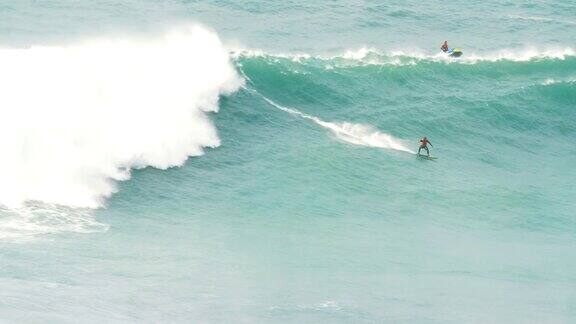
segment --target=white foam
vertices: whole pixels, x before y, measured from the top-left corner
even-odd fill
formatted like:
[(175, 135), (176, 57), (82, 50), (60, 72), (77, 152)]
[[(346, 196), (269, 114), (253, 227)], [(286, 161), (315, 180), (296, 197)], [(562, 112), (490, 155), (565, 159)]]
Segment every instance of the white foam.
[(414, 65), (421, 61), (438, 62), (454, 64), (473, 64), (486, 61), (488, 62), (507, 61), (523, 62), (535, 60), (550, 59), (556, 59), (563, 60), (567, 58), (576, 56), (576, 49), (569, 47), (561, 47), (541, 48), (533, 47), (502, 49), (486, 52), (488, 51), (480, 52), (463, 48), (464, 55), (458, 58), (454, 58), (447, 55), (439, 50), (434, 52), (427, 52), (420, 49), (400, 50), (394, 50), (386, 52), (373, 48), (361, 47), (363, 48), (346, 50), (343, 54), (331, 55), (312, 55), (305, 53), (287, 54), (289, 53), (270, 53), (260, 50), (237, 50), (232, 53), (235, 58), (242, 57), (267, 57), (279, 59), (287, 59), (298, 62), (309, 59), (325, 61), (343, 60), (343, 62), (331, 63), (330, 67), (338, 66), (375, 65), (379, 66), (388, 65), (395, 65), (399, 66), (410, 65)]
[(182, 165), (188, 157), (203, 154), (203, 147), (214, 147), (219, 145), (218, 133), (205, 113), (217, 111), (219, 95), (233, 92), (242, 84), (228, 58), (228, 54), (215, 33), (197, 25), (169, 31), (164, 36), (146, 40), (116, 39), (99, 40), (63, 47), (35, 47), (27, 49), (0, 49), (0, 148), (3, 154), (0, 163), (0, 205), (18, 209), (32, 201), (75, 207), (98, 208), (116, 189), (115, 182), (130, 178), (130, 169), (150, 166), (162, 169)]
[(273, 106), (281, 110), (296, 116), (313, 121), (315, 123), (330, 131), (339, 139), (352, 144), (357, 145), (379, 148), (389, 149), (411, 153), (416, 153), (409, 149), (401, 140), (396, 138), (391, 135), (381, 132), (372, 126), (368, 125), (354, 123), (344, 122), (339, 123), (335, 122), (326, 122), (314, 116), (303, 113), (295, 109), (286, 107), (278, 104), (272, 100), (264, 96), (261, 96), (264, 100)]
[(508, 61), (523, 62), (535, 60), (550, 59), (556, 59), (563, 60), (569, 57), (576, 56), (576, 50), (572, 48), (567, 47), (563, 48), (555, 48), (541, 49), (535, 48), (513, 49), (504, 49), (481, 55), (473, 53), (466, 54), (460, 60), (464, 63), (475, 63), (479, 61), (490, 61), (492, 62), (506, 60)]
[(546, 22), (556, 22), (574, 25), (575, 23), (576, 25), (576, 21), (565, 20), (561, 20), (552, 18), (533, 16), (512, 15), (508, 15), (508, 18), (523, 20), (535, 21)]
[(343, 55), (339, 56), (332, 56), (335, 57), (341, 57), (346, 59), (357, 60), (362, 60), (366, 58), (369, 54), (378, 53), (379, 53), (376, 49), (372, 48), (370, 48), (362, 47), (362, 48), (354, 50), (347, 50)]
[(270, 57), (277, 58), (286, 59), (290, 60), (296, 62), (316, 57), (306, 53), (276, 53), (272, 54), (260, 49), (248, 49), (237, 46), (233, 47), (229, 47), (229, 50), (231, 58), (236, 59), (243, 57), (253, 58), (266, 57)]
[(0, 241), (8, 240), (12, 242), (18, 242), (27, 241), (32, 239), (39, 235), (49, 234), (63, 232), (92, 233), (106, 231), (110, 226), (100, 223), (95, 220), (91, 209), (87, 209), (69, 208), (61, 206), (34, 203), (30, 205), (18, 208), (6, 209), (0, 209)]
[[(524, 62), (536, 60), (551, 59), (556, 59), (563, 60), (569, 57), (576, 56), (576, 49), (569, 47), (559, 47), (542, 49), (534, 47), (525, 47), (527, 48), (501, 49), (489, 52), (479, 52), (472, 50), (463, 49), (464, 55), (458, 58), (451, 57), (439, 51), (431, 54), (427, 54), (420, 50), (415, 50), (405, 51), (399, 50), (390, 52), (386, 54), (379, 54), (384, 57), (393, 58), (408, 58), (414, 60), (406, 60), (393, 64), (398, 65), (412, 65), (420, 61), (442, 62), (452, 64), (475, 64), (481, 62), (494, 62), (503, 61)], [(384, 60), (381, 64), (390, 64)]]
[(550, 85), (562, 83), (567, 83), (571, 84), (576, 82), (576, 78), (560, 80), (552, 79), (553, 78), (548, 78), (539, 84), (545, 86)]
[(506, 48), (493, 51), (479, 53), (478, 51), (463, 49), (464, 54), (462, 57), (455, 59), (439, 51), (435, 53), (428, 54), (421, 50), (399, 51), (395, 51), (385, 54), (379, 54), (384, 56), (413, 58), (419, 60), (425, 60), (452, 63), (462, 63), (467, 64), (485, 61), (493, 62), (505, 60), (512, 61), (521, 62), (544, 59), (558, 59), (563, 60), (569, 57), (576, 56), (576, 49), (569, 47), (552, 47), (548, 48), (527, 47), (523, 48)]

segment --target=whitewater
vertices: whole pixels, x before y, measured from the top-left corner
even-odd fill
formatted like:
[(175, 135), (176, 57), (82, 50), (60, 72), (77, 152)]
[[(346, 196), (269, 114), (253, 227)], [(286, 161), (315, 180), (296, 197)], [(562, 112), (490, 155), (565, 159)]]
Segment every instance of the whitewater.
[(26, 202), (31, 201), (75, 207), (97, 208), (103, 205), (103, 200), (116, 191), (114, 180), (127, 180), (131, 169), (151, 166), (163, 169), (182, 165), (189, 156), (202, 155), (204, 147), (215, 147), (220, 144), (217, 134), (206, 113), (218, 111), (218, 95), (233, 93), (242, 83), (229, 62), (226, 51), (215, 34), (201, 27), (183, 27), (155, 40), (95, 40), (81, 44), (62, 47), (33, 47), (25, 49), (4, 49), (0, 51), (0, 67), (3, 71), (0, 81), (4, 94), (0, 100), (2, 108), (0, 138), (5, 156), (2, 160), (1, 170), (0, 204), (9, 207), (20, 207)]
[[(271, 1), (233, 2), (157, 0), (113, 1), (49, 0), (38, 3), (7, 1), (0, 3), (0, 314), (1, 323), (571, 323), (575, 321), (576, 236), (574, 171), (576, 127), (576, 49), (573, 26), (576, 7), (571, 2), (427, 2)], [(433, 162), (414, 156), (422, 136), (430, 138)], [(465, 53), (458, 60), (444, 55), (438, 47), (445, 40)]]

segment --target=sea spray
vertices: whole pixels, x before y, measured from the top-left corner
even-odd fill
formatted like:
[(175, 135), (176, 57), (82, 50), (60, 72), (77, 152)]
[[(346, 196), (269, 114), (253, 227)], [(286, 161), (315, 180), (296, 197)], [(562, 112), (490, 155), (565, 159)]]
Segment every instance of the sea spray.
[(74, 207), (98, 208), (115, 190), (115, 181), (129, 179), (131, 168), (155, 167), (162, 169), (182, 165), (189, 156), (201, 155), (204, 147), (219, 146), (217, 131), (205, 113), (218, 110), (219, 95), (233, 93), (242, 83), (228, 59), (228, 54), (215, 33), (199, 26), (192, 26), (171, 31), (162, 37), (146, 40), (120, 39), (108, 39), (61, 47), (34, 47), (27, 49), (0, 49), (0, 87), (4, 90), (0, 100), (0, 144), (3, 154), (0, 171), (0, 205), (18, 209), (30, 201)]

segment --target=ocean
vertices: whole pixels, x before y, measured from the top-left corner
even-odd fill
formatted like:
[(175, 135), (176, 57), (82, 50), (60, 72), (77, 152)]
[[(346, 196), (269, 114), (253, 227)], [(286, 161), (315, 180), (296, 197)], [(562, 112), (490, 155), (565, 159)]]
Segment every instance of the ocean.
[[(0, 235), (0, 323), (576, 323), (576, 145), (576, 1), (560, 1), (356, 1), (105, 0), (0, 1)], [(418, 140), (427, 135), (434, 161), (417, 158)], [(444, 40), (465, 53), (459, 58), (448, 57), (438, 49)]]

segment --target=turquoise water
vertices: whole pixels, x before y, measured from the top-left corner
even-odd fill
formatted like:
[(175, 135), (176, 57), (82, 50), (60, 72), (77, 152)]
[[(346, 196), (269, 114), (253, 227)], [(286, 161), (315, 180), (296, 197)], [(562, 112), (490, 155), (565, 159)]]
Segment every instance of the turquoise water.
[[(532, 4), (511, 1), (476, 4), (461, 2), (292, 1), (272, 3), (261, 1), (96, 1), (5, 2), (0, 4), (0, 56), (23, 68), (21, 84), (17, 67), (0, 80), (7, 92), (48, 99), (36, 101), (0, 99), (5, 138), (0, 145), (19, 173), (34, 176), (17, 178), (18, 191), (6, 185), (0, 188), (0, 258), (0, 321), (8, 323), (146, 322), (257, 323), (569, 323), (576, 321), (576, 224), (574, 217), (576, 138), (576, 2), (539, 1)], [(146, 43), (173, 27), (200, 22), (222, 40), (222, 46), (191, 35), (191, 57), (162, 52), (164, 47), (190, 50), (172, 37), (151, 47), (121, 43), (78, 45), (88, 41), (121, 38)], [(413, 155), (421, 135), (430, 138), (437, 161), (420, 160)], [(461, 60), (447, 58), (437, 49), (444, 39), (465, 51)], [(85, 64), (112, 71), (106, 74), (87, 70), (84, 77), (73, 73)], [(228, 55), (230, 72), (212, 58), (222, 51)], [(142, 74), (121, 67), (140, 58)], [(76, 83), (100, 89), (96, 95), (82, 87), (68, 89)], [(218, 113), (213, 104), (214, 88), (219, 89)], [(129, 60), (107, 56), (110, 48)], [(138, 82), (151, 77), (163, 77), (158, 83)], [(62, 54), (41, 48), (71, 48)], [(69, 115), (52, 120), (49, 115), (63, 112)], [(15, 106), (27, 113), (16, 116)], [(1, 176), (12, 181), (10, 171)], [(57, 148), (57, 156), (45, 152)]]

